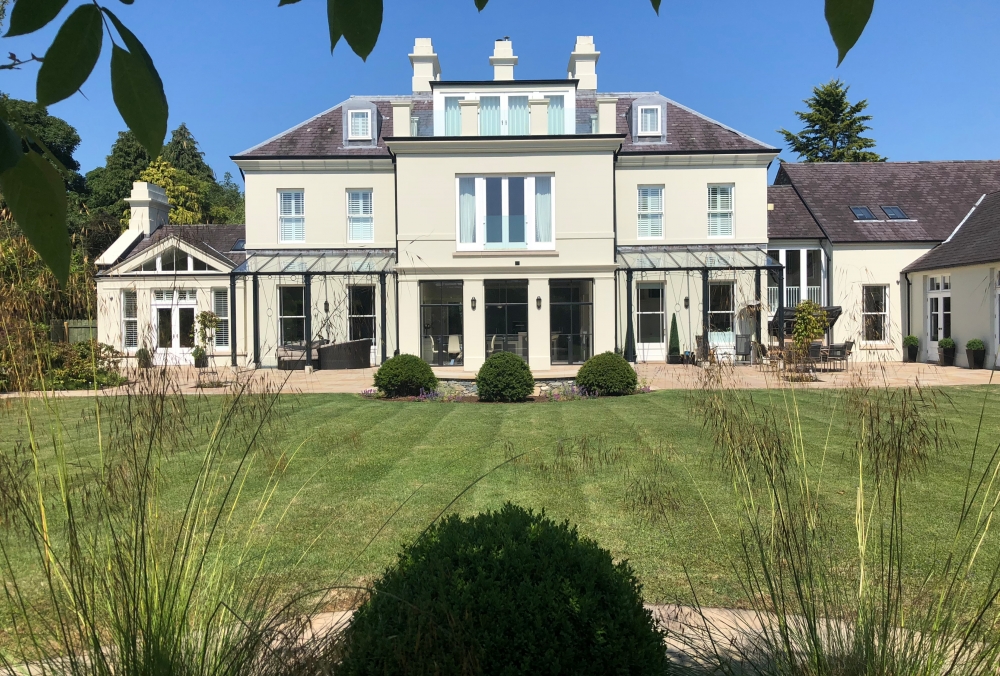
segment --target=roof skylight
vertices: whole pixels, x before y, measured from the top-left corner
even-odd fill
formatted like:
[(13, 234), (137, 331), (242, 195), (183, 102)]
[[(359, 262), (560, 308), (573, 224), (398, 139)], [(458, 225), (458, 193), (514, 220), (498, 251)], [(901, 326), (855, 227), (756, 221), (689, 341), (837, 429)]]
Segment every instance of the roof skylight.
[(850, 208), (857, 220), (876, 220), (875, 216), (870, 208), (866, 206), (851, 206)]
[(236, 240), (232, 247), (231, 251), (245, 251), (245, 238), (241, 238)]
[(904, 211), (900, 207), (896, 206), (882, 206), (881, 208), (888, 218), (893, 220), (902, 219), (906, 219), (908, 218)]

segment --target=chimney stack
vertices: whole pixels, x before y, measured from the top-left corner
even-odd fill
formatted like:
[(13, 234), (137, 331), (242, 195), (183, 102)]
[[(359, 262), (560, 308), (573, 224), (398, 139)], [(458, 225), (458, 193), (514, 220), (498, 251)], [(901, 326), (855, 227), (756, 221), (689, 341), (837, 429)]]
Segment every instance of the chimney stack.
[(408, 55), (413, 68), (412, 89), (414, 93), (431, 91), (430, 82), (441, 80), (441, 72), (438, 57), (433, 48), (431, 38), (416, 38), (412, 54)]
[(568, 67), (568, 78), (579, 80), (578, 89), (583, 90), (597, 90), (597, 84), (596, 65), (601, 52), (596, 51), (592, 36), (578, 36), (573, 50), (570, 56)]
[(494, 80), (499, 81), (514, 80), (514, 67), (518, 62), (518, 57), (514, 55), (511, 41), (506, 35), (504, 38), (495, 41), (494, 53), (489, 60), (494, 69)]
[(163, 188), (155, 184), (146, 182), (135, 181), (130, 196), (125, 201), (129, 203), (131, 210), (129, 224), (129, 230), (140, 234), (144, 237), (149, 237), (157, 228), (168, 223), (168, 219), (170, 207), (168, 199)]

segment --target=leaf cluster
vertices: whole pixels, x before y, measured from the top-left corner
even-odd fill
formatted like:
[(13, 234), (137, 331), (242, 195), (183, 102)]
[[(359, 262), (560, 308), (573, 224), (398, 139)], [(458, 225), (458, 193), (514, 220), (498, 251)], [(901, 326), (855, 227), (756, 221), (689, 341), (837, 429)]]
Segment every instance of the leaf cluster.
[(476, 383), (478, 396), (481, 401), (490, 402), (523, 402), (534, 392), (534, 379), (530, 368), (523, 358), (510, 352), (495, 352), (484, 361), (477, 374)]
[(580, 368), (576, 379), (577, 385), (584, 389), (589, 394), (600, 396), (620, 396), (634, 394), (638, 383), (636, 372), (623, 357), (612, 352), (606, 352), (592, 357)]
[(797, 306), (793, 330), (793, 341), (799, 349), (804, 351), (815, 340), (822, 338), (829, 326), (829, 322), (826, 312), (816, 303), (810, 300), (804, 300)]
[(427, 393), (435, 390), (438, 384), (438, 380), (427, 363), (415, 355), (399, 354), (389, 359), (382, 364), (374, 376), (374, 385), (384, 396), (392, 398), (397, 397), (418, 396), (423, 392)]

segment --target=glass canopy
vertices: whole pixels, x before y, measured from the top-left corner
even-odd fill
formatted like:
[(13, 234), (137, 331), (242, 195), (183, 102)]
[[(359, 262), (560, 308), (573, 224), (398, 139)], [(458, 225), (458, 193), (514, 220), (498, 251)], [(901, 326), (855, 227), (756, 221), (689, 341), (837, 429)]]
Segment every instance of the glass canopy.
[(292, 274), (335, 275), (374, 274), (393, 271), (395, 261), (395, 251), (390, 249), (357, 249), (353, 250), (321, 251), (310, 250), (256, 251), (243, 263), (232, 272), (237, 275), (260, 274), (270, 275)]
[(663, 270), (740, 269), (753, 269), (781, 268), (781, 264), (776, 260), (768, 256), (767, 251), (759, 247), (734, 245), (724, 246), (696, 246), (661, 245), (657, 246), (618, 246), (617, 262), (620, 268), (642, 270)]

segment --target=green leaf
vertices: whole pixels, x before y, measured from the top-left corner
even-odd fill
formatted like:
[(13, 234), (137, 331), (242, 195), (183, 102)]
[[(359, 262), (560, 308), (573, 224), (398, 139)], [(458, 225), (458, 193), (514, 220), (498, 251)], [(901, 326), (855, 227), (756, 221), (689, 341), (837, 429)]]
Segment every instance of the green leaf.
[(53, 20), (66, 4), (68, 0), (18, 0), (13, 9), (10, 16), (10, 28), (4, 37), (11, 37), (31, 33), (43, 27)]
[(477, 10), (481, 12), (486, 6), (488, 2), (488, 0), (475, 0), (475, 4), (477, 8)]
[(162, 99), (164, 106), (166, 106), (166, 96), (163, 90), (162, 81), (148, 52), (135, 35), (109, 10), (105, 8), (103, 10), (111, 21), (122, 38), (128, 51), (142, 58), (147, 67), (155, 78), (160, 91), (159, 98)]
[(15, 220), (29, 241), (61, 284), (65, 285), (69, 273), (71, 245), (66, 223), (67, 201), (64, 182), (57, 170), (41, 155), (32, 151), (25, 155), (17, 165), (0, 174), (0, 189)]
[(847, 54), (861, 36), (871, 15), (875, 0), (826, 0), (825, 7), (825, 14), (831, 35), (838, 50), (838, 67), (843, 61)]
[(67, 98), (79, 90), (91, 73), (100, 54), (103, 35), (103, 25), (100, 8), (93, 4), (84, 4), (79, 7), (66, 19), (46, 53), (36, 81), (36, 98), (41, 105), (49, 105)]
[(22, 140), (20, 136), (15, 133), (5, 121), (0, 120), (0, 173), (9, 170), (18, 164), (24, 155)]
[(661, 3), (661, 0), (651, 0), (651, 3), (655, 13), (656, 13), (658, 16)]
[(332, 51), (342, 35), (354, 52), (365, 61), (376, 44), (380, 32), (383, 15), (383, 0), (328, 0), (328, 22), (330, 31)]
[(154, 159), (159, 156), (167, 130), (168, 107), (158, 75), (149, 69), (147, 62), (142, 56), (125, 50), (115, 45), (112, 50), (111, 67), (112, 92), (115, 103), (123, 119), (150, 156)]
[(300, 2), (300, 0), (279, 0), (278, 6), (280, 7), (283, 6)]

